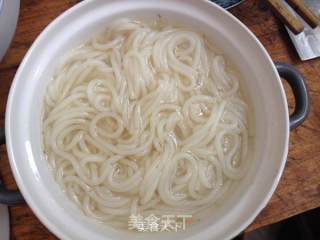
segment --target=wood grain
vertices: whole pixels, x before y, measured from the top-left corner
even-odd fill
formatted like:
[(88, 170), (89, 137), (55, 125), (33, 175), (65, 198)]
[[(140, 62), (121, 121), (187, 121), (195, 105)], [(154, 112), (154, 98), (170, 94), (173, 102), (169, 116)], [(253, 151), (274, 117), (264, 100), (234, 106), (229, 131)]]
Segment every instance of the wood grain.
[[(311, 112), (307, 121), (300, 127), (291, 133), (288, 161), (280, 183), (268, 206), (264, 209), (247, 231), (285, 219), (289, 217), (320, 206), (320, 59), (303, 62), (299, 59), (282, 24), (275, 18), (266, 5), (266, 1), (248, 0), (231, 11), (236, 16), (254, 32), (275, 61), (282, 61), (295, 65), (305, 77), (310, 90), (311, 102)], [(4, 119), (5, 107), (10, 85), (18, 66), (29, 47), (42, 30), (58, 15), (76, 3), (76, 0), (41, 0), (21, 0), (21, 11), (16, 34), (12, 45), (0, 66), (0, 126), (4, 126)], [(32, 212), (27, 205), (23, 206), (10, 208), (11, 224), (11, 240), (40, 240), (47, 239), (51, 240), (56, 239), (39, 221)], [(0, 176), (9, 188), (15, 188), (16, 184), (12, 176), (5, 150), (3, 145), (0, 149)], [(285, 83), (290, 109), (294, 106), (293, 97), (288, 86)]]

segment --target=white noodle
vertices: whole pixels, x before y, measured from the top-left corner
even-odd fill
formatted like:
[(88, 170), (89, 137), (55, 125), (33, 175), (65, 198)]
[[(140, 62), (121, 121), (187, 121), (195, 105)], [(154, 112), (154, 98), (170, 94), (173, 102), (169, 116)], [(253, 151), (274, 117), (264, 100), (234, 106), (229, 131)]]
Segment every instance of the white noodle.
[(44, 149), (54, 173), (57, 182), (67, 194), (83, 211), (89, 217), (117, 226), (125, 227), (130, 214), (164, 214), (168, 213), (193, 214), (213, 205), (229, 187), (232, 182), (244, 176), (247, 169), (248, 134), (247, 117), (248, 108), (240, 93), (239, 81), (233, 72), (229, 71), (223, 57), (214, 53), (202, 35), (192, 31), (171, 27), (161, 27), (127, 19), (122, 19), (111, 24), (107, 30), (80, 47), (67, 54), (48, 85), (45, 99), (43, 126), (44, 138)]

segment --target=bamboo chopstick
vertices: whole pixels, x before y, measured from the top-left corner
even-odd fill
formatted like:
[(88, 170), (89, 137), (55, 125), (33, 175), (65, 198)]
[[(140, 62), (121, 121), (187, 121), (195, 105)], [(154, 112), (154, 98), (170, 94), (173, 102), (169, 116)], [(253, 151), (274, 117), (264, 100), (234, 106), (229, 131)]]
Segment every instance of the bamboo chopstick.
[(315, 28), (318, 26), (320, 26), (320, 19), (314, 12), (309, 9), (303, 1), (304, 0), (287, 0), (287, 1), (292, 8), (313, 28)]
[(294, 16), (293, 15), (288, 9), (286, 5), (280, 0), (267, 0), (272, 9), (278, 16), (283, 23), (288, 26), (288, 27), (294, 34), (298, 34), (302, 32), (304, 29), (304, 27), (300, 20)]

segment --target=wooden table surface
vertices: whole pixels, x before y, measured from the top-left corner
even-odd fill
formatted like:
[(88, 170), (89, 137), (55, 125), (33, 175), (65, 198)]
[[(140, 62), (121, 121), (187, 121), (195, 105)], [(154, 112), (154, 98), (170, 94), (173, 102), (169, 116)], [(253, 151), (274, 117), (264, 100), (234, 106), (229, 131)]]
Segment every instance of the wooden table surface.
[[(320, 58), (315, 60), (301, 62), (284, 28), (273, 15), (265, 4), (266, 0), (248, 0), (230, 11), (236, 16), (254, 32), (275, 61), (282, 61), (295, 65), (303, 74), (309, 87), (311, 99), (311, 110), (308, 120), (297, 129), (291, 132), (289, 155), (285, 170), (279, 185), (270, 202), (253, 223), (246, 231), (250, 231), (259, 227), (280, 221), (289, 217), (320, 206)], [(10, 85), (18, 66), (28, 49), (39, 34), (56, 16), (75, 4), (78, 0), (21, 0), (21, 10), (16, 34), (11, 47), (0, 65), (0, 127), (4, 126), (5, 107)], [(11, 227), (11, 239), (21, 240), (34, 239), (32, 240), (56, 239), (38, 220), (28, 206), (10, 207)], [(11, 173), (4, 145), (0, 153), (0, 176), (8, 187), (14, 189), (16, 185)], [(290, 108), (295, 105), (289, 88), (285, 84)]]

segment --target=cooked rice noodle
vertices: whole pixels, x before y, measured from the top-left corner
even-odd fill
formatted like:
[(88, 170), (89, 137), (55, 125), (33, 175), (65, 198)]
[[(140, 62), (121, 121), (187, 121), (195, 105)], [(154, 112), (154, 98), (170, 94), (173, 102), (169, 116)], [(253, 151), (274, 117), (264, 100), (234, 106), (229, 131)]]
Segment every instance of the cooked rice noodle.
[(169, 213), (194, 214), (214, 204), (228, 189), (231, 183), (243, 177), (247, 168), (248, 131), (247, 120), (248, 107), (239, 90), (239, 79), (222, 57), (214, 52), (204, 37), (196, 32), (176, 27), (162, 27), (128, 19), (121, 19), (110, 24), (108, 28), (85, 44), (69, 52), (57, 69), (47, 87), (45, 97), (43, 127), (45, 153), (52, 168), (57, 182), (71, 199), (82, 209), (85, 214), (100, 221), (125, 227), (130, 214), (147, 215), (151, 213), (159, 215)]

